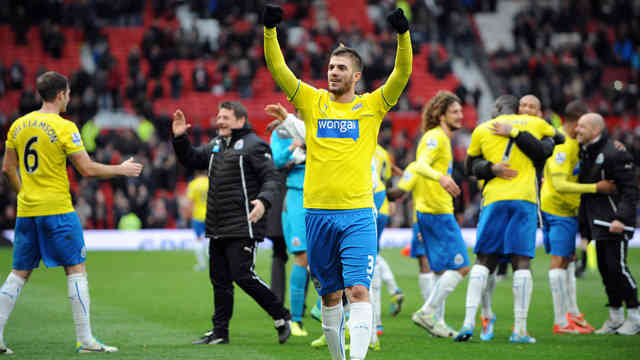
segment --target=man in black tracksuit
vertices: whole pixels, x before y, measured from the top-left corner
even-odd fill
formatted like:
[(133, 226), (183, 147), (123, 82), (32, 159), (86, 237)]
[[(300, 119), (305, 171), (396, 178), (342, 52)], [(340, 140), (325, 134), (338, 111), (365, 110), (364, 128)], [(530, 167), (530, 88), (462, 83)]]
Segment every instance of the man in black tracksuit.
[(194, 169), (208, 169), (209, 183), (206, 218), (206, 235), (210, 241), (210, 278), (213, 286), (214, 300), (213, 330), (208, 332), (193, 344), (212, 344), (229, 343), (229, 323), (233, 310), (233, 281), (255, 300), (274, 320), (281, 344), (287, 340), (290, 334), (289, 322), (291, 315), (270, 289), (254, 272), (256, 243), (263, 240), (265, 235), (265, 225), (264, 212), (273, 204), (278, 188), (279, 175), (271, 156), (270, 146), (255, 134), (248, 122), (247, 111), (241, 103), (224, 101), (220, 104), (217, 116), (218, 136), (207, 144), (197, 148), (192, 147), (186, 132), (189, 127), (181, 110), (175, 112), (172, 123), (173, 143), (178, 160), (186, 167)]
[[(580, 169), (578, 181), (582, 183), (593, 183), (606, 179), (613, 180), (618, 191), (613, 195), (599, 194), (581, 194), (581, 216), (590, 229), (591, 239), (596, 240), (597, 261), (608, 298), (610, 317), (595, 334), (603, 334), (616, 333), (626, 335), (640, 334), (640, 314), (638, 306), (637, 287), (627, 265), (628, 242), (632, 236), (636, 221), (636, 209), (638, 197), (637, 179), (633, 159), (628, 151), (617, 149), (612, 139), (608, 136), (603, 118), (597, 113), (587, 113), (580, 118), (576, 129), (577, 139), (581, 146), (580, 157)], [(623, 303), (627, 305), (628, 317), (625, 322)], [(632, 231), (626, 231), (623, 227), (630, 227)], [(611, 224), (604, 226), (600, 221)]]

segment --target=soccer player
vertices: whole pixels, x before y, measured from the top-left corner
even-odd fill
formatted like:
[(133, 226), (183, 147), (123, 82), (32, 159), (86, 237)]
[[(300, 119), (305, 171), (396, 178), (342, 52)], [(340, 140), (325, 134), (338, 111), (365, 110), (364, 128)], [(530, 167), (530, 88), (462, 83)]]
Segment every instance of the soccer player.
[[(478, 225), (477, 240), (474, 251), (477, 255), (477, 263), (472, 267), (467, 291), (466, 314), (463, 327), (455, 338), (456, 341), (467, 341), (472, 337), (477, 309), (489, 274), (493, 272), (501, 255), (510, 256), (514, 267), (513, 284), (515, 324), (513, 332), (509, 340), (516, 343), (535, 343), (535, 339), (527, 334), (526, 323), (533, 286), (531, 273), (529, 269), (530, 261), (535, 255), (535, 241), (537, 225), (537, 184), (534, 160), (528, 156), (514, 143), (521, 130), (525, 131), (536, 139), (556, 136), (556, 130), (541, 118), (527, 115), (515, 115), (518, 107), (518, 99), (510, 95), (503, 95), (496, 100), (497, 118), (479, 125), (473, 132), (468, 152), (467, 165), (473, 164), (473, 158), (482, 157), (491, 164), (494, 174), (499, 174), (498, 168), (514, 170), (517, 174), (509, 180), (499, 176), (486, 181), (483, 190), (483, 202)], [(472, 175), (478, 171), (472, 166)], [(501, 136), (506, 133), (510, 136)]]
[(450, 139), (454, 131), (461, 129), (463, 116), (461, 102), (457, 96), (448, 91), (439, 91), (426, 105), (422, 114), (422, 129), (424, 133), (418, 145), (415, 170), (422, 178), (417, 181), (424, 181), (426, 191), (423, 199), (418, 200), (417, 216), (418, 224), (425, 246), (431, 270), (436, 274), (436, 282), (429, 297), (422, 307), (412, 315), (412, 321), (426, 329), (435, 336), (446, 337), (455, 336), (456, 333), (447, 327), (444, 320), (444, 304), (447, 297), (463, 279), (469, 271), (469, 261), (466, 247), (458, 224), (453, 214), (453, 197), (460, 195), (460, 189), (451, 176), (453, 159)]
[(80, 221), (72, 205), (65, 160), (70, 159), (76, 169), (84, 176), (107, 178), (121, 175), (137, 178), (143, 167), (131, 158), (118, 165), (104, 165), (93, 161), (86, 152), (77, 126), (59, 115), (66, 111), (70, 98), (70, 91), (67, 78), (59, 73), (51, 71), (38, 76), (36, 84), (38, 92), (43, 101), (42, 107), (16, 120), (11, 126), (7, 135), (5, 156), (3, 162), (2, 171), (14, 191), (18, 192), (18, 198), (12, 270), (0, 290), (0, 355), (13, 353), (4, 343), (3, 332), (7, 321), (26, 282), (34, 269), (38, 267), (41, 259), (46, 267), (63, 266), (67, 277), (68, 290), (76, 331), (77, 351), (81, 353), (102, 352), (117, 352), (118, 348), (101, 343), (92, 334), (90, 322), (90, 299), (85, 265), (86, 251)]
[(305, 212), (303, 208), (303, 185), (305, 173), (305, 166), (306, 156), (304, 139), (305, 135), (304, 123), (286, 110), (281, 104), (270, 104), (265, 107), (265, 111), (282, 123), (272, 132), (270, 144), (272, 149), (274, 162), (279, 169), (287, 169), (286, 185), (287, 189), (282, 215), (282, 222), (283, 232), (288, 251), (294, 255), (294, 262), (289, 282), (291, 311), (292, 315), (291, 331), (293, 336), (308, 336), (308, 332), (304, 328), (302, 322), (303, 311), (307, 281), (307, 244), (305, 234), (305, 225), (304, 220)]
[(615, 186), (611, 181), (603, 180), (596, 183), (580, 184), (577, 181), (579, 170), (579, 145), (576, 139), (576, 128), (579, 117), (588, 112), (587, 105), (580, 101), (575, 101), (568, 104), (565, 110), (565, 121), (561, 130), (567, 139), (564, 144), (556, 146), (552, 157), (548, 160), (544, 169), (544, 181), (541, 191), (541, 206), (543, 221), (543, 230), (545, 250), (551, 255), (551, 264), (549, 272), (549, 280), (555, 317), (553, 329), (553, 334), (580, 333), (590, 333), (595, 330), (584, 318), (580, 312), (577, 304), (574, 256), (578, 226), (577, 216), (582, 193), (603, 193), (607, 194), (615, 192)]
[(276, 82), (299, 111), (306, 127), (307, 161), (304, 186), (304, 199), (307, 246), (311, 275), (317, 290), (323, 298), (322, 324), (332, 359), (345, 359), (342, 294), (345, 289), (351, 304), (349, 324), (351, 344), (350, 359), (365, 359), (372, 329), (372, 308), (369, 299), (369, 288), (375, 265), (376, 249), (376, 224), (372, 190), (371, 161), (375, 148), (380, 125), (385, 114), (397, 101), (408, 81), (412, 66), (412, 52), (408, 21), (400, 8), (388, 15), (388, 21), (398, 33), (398, 45), (394, 69), (385, 83), (374, 92), (361, 95), (355, 95), (355, 85), (362, 75), (362, 61), (360, 55), (352, 49), (341, 46), (332, 52), (328, 67), (328, 90), (317, 89), (297, 79), (287, 66), (279, 46), (275, 27), (282, 19), (282, 9), (268, 4), (264, 11), (264, 47), (266, 63)]
[(191, 225), (196, 235), (196, 241), (194, 244), (194, 251), (197, 262), (193, 269), (197, 271), (203, 271), (207, 269), (208, 247), (209, 247), (208, 240), (205, 236), (205, 224), (207, 196), (209, 181), (205, 173), (198, 171), (195, 177), (187, 186), (187, 197), (191, 202), (192, 217), (191, 221)]

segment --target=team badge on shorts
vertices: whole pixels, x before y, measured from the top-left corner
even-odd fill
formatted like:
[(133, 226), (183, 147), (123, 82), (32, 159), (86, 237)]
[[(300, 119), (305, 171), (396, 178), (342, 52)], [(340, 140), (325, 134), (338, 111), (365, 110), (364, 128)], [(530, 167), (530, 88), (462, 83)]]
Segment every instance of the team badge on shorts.
[(455, 265), (461, 265), (464, 261), (464, 260), (463, 256), (459, 253), (454, 257), (454, 261)]
[(299, 246), (300, 246), (301, 242), (299, 238), (297, 237), (293, 237), (292, 241), (292, 245), (296, 247)]

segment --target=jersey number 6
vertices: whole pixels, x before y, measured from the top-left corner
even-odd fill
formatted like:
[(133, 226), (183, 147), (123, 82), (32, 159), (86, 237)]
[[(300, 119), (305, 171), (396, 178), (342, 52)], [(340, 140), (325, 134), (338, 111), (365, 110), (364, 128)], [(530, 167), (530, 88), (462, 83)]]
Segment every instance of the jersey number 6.
[[(28, 173), (33, 173), (37, 169), (38, 165), (38, 154), (36, 150), (31, 148), (33, 144), (38, 141), (38, 137), (35, 136), (30, 138), (27, 142), (25, 146), (23, 158), (25, 168)], [(33, 156), (33, 164), (31, 167), (29, 164), (29, 156)]]

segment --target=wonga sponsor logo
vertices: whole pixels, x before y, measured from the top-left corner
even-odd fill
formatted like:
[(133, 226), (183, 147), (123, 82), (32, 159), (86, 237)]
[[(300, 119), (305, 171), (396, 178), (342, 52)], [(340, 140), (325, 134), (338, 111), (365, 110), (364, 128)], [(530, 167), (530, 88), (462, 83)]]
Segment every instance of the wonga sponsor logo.
[(351, 138), (356, 142), (359, 137), (359, 125), (358, 120), (338, 119), (319, 119), (318, 122), (317, 138)]

